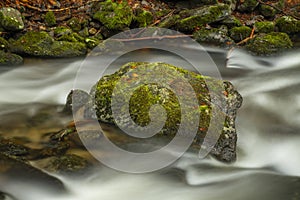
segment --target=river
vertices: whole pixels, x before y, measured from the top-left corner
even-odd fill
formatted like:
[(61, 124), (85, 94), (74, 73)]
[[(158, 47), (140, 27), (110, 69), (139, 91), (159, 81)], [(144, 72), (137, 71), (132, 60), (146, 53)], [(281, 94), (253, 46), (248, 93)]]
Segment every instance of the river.
[[(211, 158), (200, 160), (194, 153), (187, 153), (172, 165), (158, 171), (144, 174), (130, 174), (116, 171), (104, 166), (97, 169), (90, 175), (76, 179), (55, 175), (64, 182), (69, 191), (67, 194), (57, 196), (44, 192), (36, 187), (24, 184), (14, 184), (12, 195), (21, 200), (35, 200), (39, 199), (48, 200), (54, 199), (63, 200), (118, 200), (122, 199), (139, 200), (155, 200), (159, 199), (168, 200), (184, 199), (189, 200), (246, 200), (250, 199), (267, 200), (300, 200), (300, 72), (300, 51), (292, 51), (279, 56), (262, 58), (256, 57), (235, 49), (229, 52), (217, 49), (207, 49), (215, 62), (223, 79), (231, 80), (242, 96), (244, 100), (241, 108), (238, 112), (236, 124), (238, 136), (238, 160), (232, 164), (223, 164)], [(36, 133), (59, 129), (64, 126), (70, 119), (60, 118), (58, 114), (51, 114), (48, 123), (43, 123), (43, 127), (35, 125), (33, 116), (41, 110), (59, 110), (65, 102), (67, 94), (73, 87), (76, 75), (82, 64), (83, 59), (62, 59), (58, 60), (50, 59), (26, 59), (23, 67), (0, 67), (0, 132), (4, 135), (25, 135), (32, 132)], [(128, 59), (135, 60), (162, 61), (184, 66), (182, 60), (167, 53), (157, 52), (135, 53), (129, 57), (125, 57), (120, 60), (125, 63)], [(119, 66), (117, 61), (114, 66)], [(112, 67), (112, 71), (118, 68)]]

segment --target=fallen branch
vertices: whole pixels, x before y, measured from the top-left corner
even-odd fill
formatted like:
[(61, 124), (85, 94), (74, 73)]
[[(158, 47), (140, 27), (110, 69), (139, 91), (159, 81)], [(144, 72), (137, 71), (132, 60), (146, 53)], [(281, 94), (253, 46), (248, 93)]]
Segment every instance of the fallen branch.
[(241, 41), (236, 44), (239, 45), (240, 45), (249, 41), (249, 40), (254, 38), (255, 27), (253, 27), (251, 32), (250, 36)]

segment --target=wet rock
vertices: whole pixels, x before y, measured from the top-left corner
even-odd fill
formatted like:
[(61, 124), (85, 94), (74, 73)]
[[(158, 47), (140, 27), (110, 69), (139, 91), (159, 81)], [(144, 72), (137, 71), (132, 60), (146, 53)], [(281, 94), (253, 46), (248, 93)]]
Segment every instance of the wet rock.
[(66, 174), (82, 173), (86, 172), (89, 168), (90, 166), (87, 160), (79, 156), (71, 154), (67, 154), (59, 157), (55, 157), (50, 160), (45, 169), (48, 171), (57, 173)]
[(18, 39), (12, 42), (10, 49), (13, 52), (18, 54), (25, 55), (44, 57), (71, 57), (82, 56), (86, 54), (87, 50), (85, 44), (80, 42), (59, 41), (55, 41), (48, 33), (42, 31), (38, 32), (30, 31)]
[(17, 144), (10, 140), (1, 138), (3, 139), (0, 139), (0, 152), (7, 155), (12, 156), (20, 157), (24, 157), (28, 155), (30, 150), (26, 147), (20, 144)]
[(48, 25), (50, 27), (55, 26), (56, 24), (56, 19), (55, 15), (52, 11), (48, 11), (50, 12), (47, 12), (44, 18), (44, 20), (47, 26)]
[(20, 56), (16, 54), (11, 53), (2, 51), (1, 49), (0, 52), (0, 66), (10, 66), (21, 65), (23, 62), (23, 58)]
[(22, 19), (21, 13), (17, 10), (13, 8), (8, 7), (4, 7), (0, 9), (0, 24), (2, 27), (3, 28), (8, 31), (19, 31), (24, 29), (24, 23)]
[(200, 43), (203, 43), (215, 45), (222, 47), (226, 47), (230, 46), (234, 44), (234, 42), (231, 38), (227, 36), (228, 32), (226, 26), (222, 26), (224, 27), (217, 28), (205, 29), (201, 29), (193, 34), (193, 36), (196, 41)]
[(240, 3), (237, 8), (238, 11), (245, 12), (250, 12), (254, 11), (254, 9), (258, 6), (259, 2), (256, 0), (243, 0), (245, 1), (240, 1)]
[[(164, 63), (127, 63), (112, 75), (108, 75), (101, 78), (91, 91), (91, 96), (96, 98), (91, 100), (91, 103), (87, 105), (87, 110), (91, 106), (95, 108), (97, 117), (100, 121), (114, 124), (116, 119), (113, 118), (111, 107), (111, 103), (112, 93), (117, 83), (121, 79), (130, 81), (135, 79), (136, 75), (132, 70), (137, 69), (141, 72), (140, 76), (144, 77), (151, 76), (151, 71), (159, 68), (162, 74), (173, 77), (172, 74), (180, 74), (187, 78), (188, 81), (195, 90), (199, 105), (193, 112), (198, 113), (201, 117), (197, 134), (193, 144), (193, 147), (200, 148), (208, 129), (211, 118), (212, 107), (216, 108), (218, 117), (224, 116), (225, 120), (217, 143), (212, 149), (211, 154), (220, 160), (227, 162), (231, 162), (235, 160), (236, 156), (236, 143), (237, 137), (234, 123), (237, 109), (241, 106), (242, 98), (240, 95), (229, 82), (217, 80), (207, 77)], [(159, 136), (172, 138), (177, 133), (179, 125), (181, 122), (181, 114), (179, 102), (173, 92), (166, 88), (155, 84), (138, 86), (130, 98), (129, 107), (130, 116), (135, 123), (142, 127), (149, 124), (150, 118), (148, 113), (151, 106), (157, 103), (164, 107), (167, 113), (167, 118), (164, 126), (157, 135)], [(123, 92), (115, 94), (117, 101), (124, 102), (126, 98), (130, 93), (126, 90), (130, 89), (126, 87), (119, 90)], [(118, 120), (120, 125), (128, 127), (132, 126), (130, 120), (126, 117), (119, 116)], [(191, 96), (183, 90), (181, 96), (186, 97)], [(207, 83), (213, 88), (213, 91), (208, 91)], [(176, 84), (178, 80), (174, 79), (170, 84)], [(210, 100), (210, 95), (214, 96), (214, 103)], [(221, 94), (217, 94), (218, 88), (222, 90)], [(216, 132), (213, 134), (217, 134), (217, 130), (212, 127)]]
[(255, 26), (255, 31), (259, 33), (269, 33), (274, 31), (275, 29), (275, 24), (272, 22), (267, 21), (264, 21), (260, 22), (256, 22), (254, 26)]
[(179, 14), (182, 19), (176, 25), (179, 30), (185, 32), (190, 32), (204, 25), (219, 21), (220, 21), (230, 15), (231, 11), (228, 5), (224, 4), (216, 4), (218, 5), (206, 6), (190, 10), (185, 10), (180, 12)]
[(129, 27), (134, 17), (132, 10), (132, 8), (125, 2), (119, 3), (113, 2), (110, 0), (106, 0), (105, 2), (101, 2), (94, 6), (100, 8), (96, 10), (96, 11), (93, 15), (93, 19), (97, 20), (107, 27), (108, 29), (117, 30), (124, 30), (124, 29)]
[(238, 27), (235, 27), (231, 29), (230, 28), (229, 34), (232, 39), (237, 42), (242, 40), (250, 36), (252, 29), (250, 27), (246, 26), (242, 26)]
[(283, 51), (292, 47), (293, 45), (289, 37), (286, 33), (278, 32), (270, 32), (272, 33), (263, 34), (259, 34), (246, 45), (246, 49), (247, 49), (257, 55), (269, 55), (278, 53)]
[[(26, 162), (7, 155), (0, 152), (0, 180), (5, 180), (5, 187), (8, 188), (11, 186), (15, 186), (16, 183), (30, 185), (31, 183), (33, 187), (39, 186), (39, 190), (46, 190), (49, 192), (53, 192), (57, 194), (66, 192), (66, 188), (60, 180), (51, 176), (40, 170), (33, 167)], [(0, 190), (1, 190), (3, 186), (0, 186)], [(13, 189), (16, 187), (12, 187)], [(11, 191), (12, 193), (15, 191)]]
[(290, 16), (284, 16), (277, 19), (276, 20), (275, 25), (281, 33), (282, 32), (287, 33), (287, 34), (291, 34), (295, 33), (300, 32), (300, 21)]

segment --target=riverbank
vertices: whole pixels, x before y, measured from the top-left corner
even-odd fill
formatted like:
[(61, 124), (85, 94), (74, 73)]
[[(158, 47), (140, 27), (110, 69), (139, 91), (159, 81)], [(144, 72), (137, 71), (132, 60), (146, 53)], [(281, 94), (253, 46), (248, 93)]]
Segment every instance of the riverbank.
[(1, 20), (0, 29), (0, 65), (19, 65), (23, 63), (23, 57), (37, 57), (60, 58), (84, 56), (103, 41), (120, 32), (135, 28), (142, 28), (153, 27), (166, 28), (179, 31), (190, 36), (201, 44), (215, 46), (228, 49), (241, 48), (259, 56), (274, 55), (290, 49), (299, 47), (300, 22), (299, 5), (291, 1), (275, 0), (266, 2), (260, 0), (242, 1), (230, 0), (219, 2), (215, 0), (207, 1), (166, 1), (150, 0), (137, 1), (132, 0), (115, 2), (110, 0), (77, 1), (73, 3), (67, 0), (55, 1), (45, 1), (38, 3), (20, 0), (18, 4), (7, 0), (0, 4), (0, 16)]

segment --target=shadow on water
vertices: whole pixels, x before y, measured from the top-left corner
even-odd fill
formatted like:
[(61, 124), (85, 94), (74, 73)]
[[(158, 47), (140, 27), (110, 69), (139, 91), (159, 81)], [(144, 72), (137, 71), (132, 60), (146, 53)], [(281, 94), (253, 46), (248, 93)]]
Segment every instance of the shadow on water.
[[(237, 50), (230, 53), (216, 49), (209, 49), (209, 53), (217, 65), (223, 78), (231, 80), (244, 98), (243, 106), (238, 112), (237, 122), (238, 140), (238, 159), (236, 163), (229, 165), (222, 164), (211, 158), (199, 160), (195, 154), (187, 153), (170, 167), (157, 172), (139, 175), (126, 174), (103, 167), (96, 170), (92, 175), (75, 181), (69, 178), (60, 176), (57, 178), (63, 182), (69, 193), (54, 198), (60, 200), (129, 199), (167, 199), (190, 199), (213, 200), (217, 199), (240, 200), (254, 199), (275, 200), (289, 199), (294, 200), (300, 199), (300, 123), (300, 52), (293, 52), (279, 57), (259, 58)], [(25, 66), (8, 69), (0, 69), (0, 117), (1, 121), (0, 134), (5, 136), (14, 135), (38, 134), (49, 129), (58, 129), (68, 121), (62, 119), (57, 115), (48, 114), (47, 123), (46, 127), (33, 126), (34, 121), (40, 118), (33, 118), (39, 111), (52, 106), (51, 112), (60, 109), (68, 93), (72, 88), (77, 71), (80, 67), (82, 60), (27, 60)], [(120, 64), (129, 61), (160, 61), (172, 63), (181, 66), (187, 66), (185, 61), (178, 57), (166, 52), (150, 51), (134, 52), (115, 61), (106, 73), (114, 72)], [(47, 200), (53, 199), (53, 195), (43, 192), (37, 187), (23, 184), (11, 187), (19, 192), (8, 191), (18, 199), (42, 199)], [(9, 183), (0, 179), (1, 185)], [(98, 66), (102, 63), (90, 63)], [(6, 188), (2, 186), (0, 190)]]

